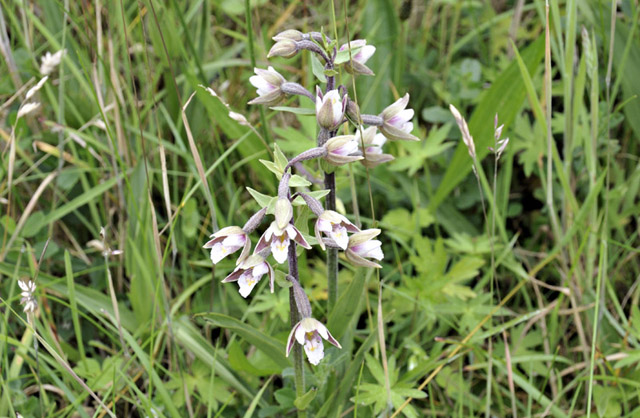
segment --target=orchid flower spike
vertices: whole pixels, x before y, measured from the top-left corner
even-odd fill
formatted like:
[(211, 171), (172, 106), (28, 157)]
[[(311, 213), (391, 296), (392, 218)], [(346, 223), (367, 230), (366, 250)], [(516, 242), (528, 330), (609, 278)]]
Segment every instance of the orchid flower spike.
[(268, 273), (270, 282), (270, 290), (272, 294), (274, 291), (274, 284), (275, 274), (273, 269), (269, 263), (265, 261), (265, 258), (258, 254), (252, 254), (236, 267), (234, 271), (222, 280), (223, 283), (234, 282), (238, 282), (240, 295), (244, 298), (248, 296), (264, 275)]
[(366, 40), (355, 40), (342, 45), (339, 49), (339, 51), (345, 51), (349, 49), (349, 46), (353, 51), (351, 57), (351, 61), (346, 63), (345, 66), (346, 71), (352, 74), (370, 75), (374, 75), (373, 71), (366, 66), (365, 64), (376, 51), (376, 46), (368, 45)]
[(363, 159), (363, 156), (357, 155), (358, 149), (358, 143), (354, 135), (343, 135), (330, 138), (325, 144), (325, 148), (327, 152), (324, 158), (330, 164), (338, 166)]
[(358, 266), (367, 267), (381, 268), (381, 265), (366, 259), (371, 258), (379, 261), (383, 259), (384, 255), (381, 249), (381, 241), (372, 239), (381, 233), (380, 229), (368, 229), (354, 234), (350, 236), (347, 248), (345, 252), (346, 257), (349, 261)]
[(364, 156), (361, 162), (366, 168), (371, 168), (394, 159), (392, 155), (383, 153), (382, 148), (387, 139), (382, 133), (376, 133), (377, 129), (375, 126), (371, 126), (366, 129), (361, 127), (356, 130), (355, 138), (360, 150)]
[(405, 109), (409, 101), (409, 94), (407, 94), (383, 110), (379, 116), (382, 118), (383, 122), (379, 130), (390, 140), (404, 140), (417, 141), (420, 139), (411, 134), (413, 127), (413, 123), (410, 122), (414, 115), (414, 109)]
[(336, 129), (342, 122), (344, 115), (347, 102), (347, 96), (341, 98), (339, 91), (337, 90), (331, 90), (324, 95), (318, 86), (316, 90), (316, 115), (318, 123), (321, 127), (331, 131)]
[(256, 75), (250, 77), (249, 81), (257, 90), (258, 97), (250, 101), (248, 104), (263, 104), (268, 106), (272, 106), (280, 102), (285, 97), (285, 93), (281, 90), (281, 85), (286, 82), (285, 78), (270, 65), (267, 70), (257, 68), (253, 68)]
[(323, 338), (333, 345), (341, 349), (339, 342), (333, 337), (324, 324), (317, 320), (311, 317), (306, 317), (297, 323), (290, 332), (287, 343), (286, 356), (288, 357), (295, 341), (303, 346), (308, 359), (311, 364), (316, 365), (324, 358), (324, 348), (322, 340)]
[(251, 242), (246, 233), (243, 229), (237, 226), (228, 226), (211, 235), (209, 241), (204, 244), (203, 248), (211, 249), (210, 257), (213, 264), (216, 264), (227, 256), (236, 252), (241, 248), (243, 248), (242, 252), (236, 263), (236, 264), (240, 264), (249, 254)]
[(322, 238), (323, 233), (335, 242), (337, 246), (345, 250), (346, 250), (349, 241), (348, 232), (360, 232), (359, 228), (348, 220), (346, 217), (332, 210), (325, 210), (317, 219), (315, 225), (315, 235), (319, 244), (323, 250), (326, 248)]
[(280, 264), (284, 263), (288, 258), (288, 251), (291, 239), (306, 249), (311, 249), (311, 247), (302, 235), (300, 231), (292, 224), (288, 222), (282, 229), (275, 220), (273, 221), (269, 227), (260, 238), (254, 252), (259, 253), (270, 246), (274, 259)]

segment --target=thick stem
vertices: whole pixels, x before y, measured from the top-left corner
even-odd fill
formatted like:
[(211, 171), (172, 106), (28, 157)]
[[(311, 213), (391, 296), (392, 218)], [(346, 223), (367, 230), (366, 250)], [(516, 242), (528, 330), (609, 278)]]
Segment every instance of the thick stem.
[[(294, 379), (297, 398), (301, 397), (305, 392), (304, 365), (303, 361), (302, 346), (299, 344), (294, 344), (293, 351), (294, 373)], [(289, 274), (299, 281), (298, 264), (296, 249), (296, 243), (292, 240), (289, 246), (288, 260)], [(295, 299), (293, 286), (291, 287), (289, 292), (290, 306), (290, 317), (291, 327), (293, 328), (301, 319), (299, 314)], [(303, 418), (307, 416), (306, 411), (298, 410), (298, 417)]]
[[(328, 303), (329, 311), (332, 310), (336, 303), (338, 295), (338, 250), (335, 248), (327, 248), (327, 269), (328, 291)], [(326, 197), (326, 210), (336, 210), (336, 195), (335, 172), (331, 173), (325, 173), (325, 189), (329, 190), (329, 193)]]

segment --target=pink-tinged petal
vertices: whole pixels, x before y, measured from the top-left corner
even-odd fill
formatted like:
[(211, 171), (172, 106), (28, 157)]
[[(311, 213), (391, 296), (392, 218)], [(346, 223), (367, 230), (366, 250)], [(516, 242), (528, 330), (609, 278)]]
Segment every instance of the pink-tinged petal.
[(238, 265), (242, 263), (249, 255), (251, 248), (251, 241), (248, 239), (246, 239), (243, 249), (240, 255), (236, 261), (236, 265)]
[(306, 249), (310, 249), (312, 248), (311, 246), (306, 240), (300, 232), (296, 230), (297, 232), (296, 236), (294, 239), (296, 243)]
[(414, 115), (414, 109), (406, 109), (399, 112), (387, 121), (391, 125), (400, 128), (406, 123), (412, 119)]
[(238, 247), (238, 248), (242, 247), (245, 243), (247, 239), (245, 235), (243, 234), (232, 234), (228, 236), (221, 242), (226, 246), (229, 247)]
[(324, 356), (324, 349), (323, 345), (322, 340), (318, 334), (314, 332), (313, 336), (305, 341), (304, 348), (305, 352), (310, 363), (314, 365), (318, 365)]
[(304, 327), (304, 321), (308, 318), (303, 318), (297, 325), (295, 331), (295, 338), (298, 342), (299, 344), (304, 345), (305, 341), (305, 337), (307, 332)]
[(232, 281), (237, 281), (239, 278), (245, 271), (244, 269), (236, 268), (236, 270), (235, 270), (222, 280), (223, 283), (234, 282)]
[(298, 234), (298, 232), (296, 228), (293, 225), (289, 224), (288, 224), (285, 230), (286, 234), (287, 235), (289, 239), (295, 239), (295, 238)]
[(327, 329), (327, 336), (325, 339), (330, 343), (336, 347), (340, 349), (342, 348), (340, 344), (331, 334)]
[(358, 245), (352, 247), (351, 250), (362, 257), (374, 258), (378, 260), (382, 260), (383, 254), (381, 248), (381, 242), (378, 240), (370, 240), (362, 243)]
[(347, 230), (344, 226), (338, 225), (334, 225), (332, 231), (328, 233), (329, 237), (332, 238), (339, 247), (344, 250), (347, 248), (349, 239), (348, 237)]
[(288, 257), (288, 252), (289, 244), (290, 240), (283, 234), (283, 235), (279, 237), (275, 236), (271, 243), (271, 248), (272, 254), (275, 260), (280, 264), (284, 263)]
[(214, 237), (214, 238), (210, 240), (202, 246), (204, 247), (202, 248), (212, 248), (216, 243), (221, 241), (224, 238), (220, 237)]
[[(315, 227), (314, 229), (315, 233), (315, 237), (318, 243), (322, 249), (323, 251), (326, 248), (324, 243), (322, 240), (322, 232), (320, 228), (321, 219), (319, 217), (316, 221)], [(330, 227), (330, 222), (329, 224), (329, 229)]]
[(323, 232), (327, 232), (331, 231), (332, 227), (332, 223), (319, 217), (316, 223), (316, 228)]
[(328, 331), (325, 325), (321, 323), (322, 322), (316, 320), (315, 327), (315, 331), (317, 331), (320, 335), (322, 338), (327, 339), (328, 337)]
[(387, 139), (383, 134), (379, 133), (377, 133), (374, 137), (372, 141), (371, 145), (376, 146), (382, 148), (385, 143), (386, 143)]
[(268, 270), (270, 290), (271, 293), (274, 293), (274, 286), (275, 274), (274, 270), (270, 264), (268, 263), (266, 263), (268, 268)]
[(269, 271), (268, 263), (264, 262), (263, 262), (253, 267), (252, 272), (253, 277), (261, 277)]
[(358, 150), (358, 144), (354, 139), (353, 141), (349, 141), (347, 142), (343, 145), (339, 147), (332, 150), (331, 152), (332, 154), (345, 156), (350, 155), (354, 153)]
[(362, 64), (364, 64), (372, 57), (376, 50), (376, 47), (372, 45), (366, 45), (354, 56), (354, 60)]
[(298, 334), (297, 333), (296, 331), (299, 327), (300, 326), (300, 322), (298, 322), (292, 329), (289, 335), (287, 340), (286, 355), (288, 357), (295, 341), (294, 335)]
[(256, 277), (251, 274), (251, 272), (245, 272), (240, 276), (238, 280), (239, 290), (240, 295), (245, 298), (250, 294), (253, 289), (260, 281), (261, 277)]
[(263, 250), (268, 247), (270, 243), (270, 239), (267, 238), (267, 232), (269, 232), (269, 228), (260, 238), (258, 242), (254, 251), (255, 254), (259, 253)]
[(411, 122), (406, 122), (401, 128), (404, 132), (409, 133), (411, 133), (413, 130), (413, 123)]

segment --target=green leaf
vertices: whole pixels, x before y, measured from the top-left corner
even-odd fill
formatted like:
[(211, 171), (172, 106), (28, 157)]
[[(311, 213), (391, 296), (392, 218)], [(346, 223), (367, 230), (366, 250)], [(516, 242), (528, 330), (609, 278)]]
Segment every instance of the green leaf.
[(312, 183), (303, 177), (299, 175), (295, 174), (291, 176), (289, 184), (290, 187), (307, 187), (311, 186)]
[(359, 269), (347, 289), (339, 298), (334, 309), (330, 313), (327, 324), (330, 331), (335, 338), (339, 340), (345, 333), (347, 329), (352, 322), (354, 318), (360, 311), (360, 304), (363, 299), (363, 290), (364, 288), (366, 269)]
[(327, 81), (326, 77), (324, 73), (324, 66), (317, 57), (316, 54), (311, 54), (310, 57), (311, 55), (312, 72), (321, 83), (326, 83)]
[(291, 366), (290, 362), (285, 356), (285, 347), (283, 343), (236, 319), (219, 313), (211, 313), (202, 315), (205, 320), (219, 327), (236, 333), (270, 357), (277, 365), (283, 369)]
[(350, 57), (352, 57), (362, 49), (362, 47), (359, 47), (355, 48), (351, 48), (350, 52), (348, 47), (344, 50), (338, 52), (334, 61), (335, 65), (338, 65), (350, 61)]
[(271, 203), (275, 201), (276, 197), (269, 196), (261, 193), (249, 187), (246, 187), (247, 190), (256, 201), (262, 209), (263, 208), (269, 206)]
[(317, 394), (317, 389), (313, 388), (301, 396), (295, 399), (294, 404), (298, 410), (306, 410), (309, 405), (315, 398)]

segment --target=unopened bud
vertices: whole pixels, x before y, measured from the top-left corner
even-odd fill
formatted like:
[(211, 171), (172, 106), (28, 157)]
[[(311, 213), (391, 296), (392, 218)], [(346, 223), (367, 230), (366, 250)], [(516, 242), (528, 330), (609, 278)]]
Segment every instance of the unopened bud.
[(281, 32), (275, 35), (272, 39), (275, 41), (290, 40), (295, 41), (299, 41), (304, 39), (304, 34), (298, 30), (290, 29)]
[(293, 217), (293, 207), (288, 199), (278, 199), (275, 206), (275, 216), (276, 226), (282, 230), (284, 230), (287, 226)]
[(267, 58), (278, 56), (286, 58), (290, 58), (294, 56), (298, 51), (297, 47), (296, 42), (288, 39), (284, 39), (275, 43), (269, 52)]

